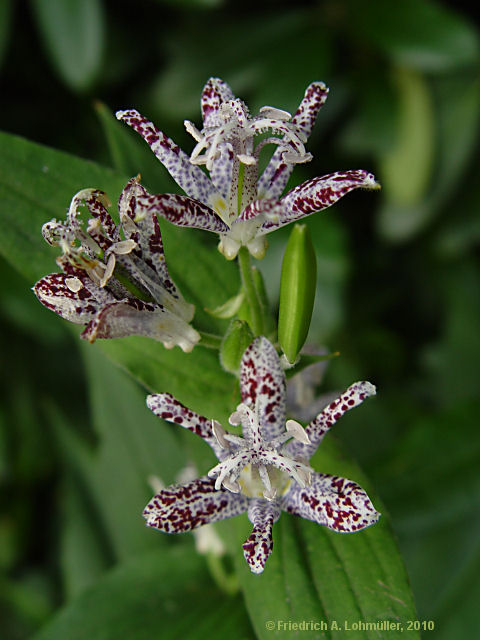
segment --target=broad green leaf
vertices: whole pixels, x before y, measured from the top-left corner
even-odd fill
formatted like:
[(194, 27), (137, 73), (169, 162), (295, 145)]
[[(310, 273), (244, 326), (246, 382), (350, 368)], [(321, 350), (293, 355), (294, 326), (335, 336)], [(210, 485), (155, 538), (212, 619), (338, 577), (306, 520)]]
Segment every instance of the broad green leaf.
[(83, 91), (88, 90), (96, 79), (98, 75), (102, 61), (104, 42), (104, 20), (101, 0), (50, 0), (46, 2), (42, 0), (31, 0), (38, 27), (51, 61), (61, 78), (75, 91)]
[(60, 533), (59, 565), (61, 576), (63, 597), (68, 602), (97, 580), (113, 561), (111, 551), (106, 543), (105, 536), (99, 525), (98, 518), (93, 516), (91, 497), (85, 487), (85, 479), (79, 478), (79, 474), (67, 468), (63, 474), (60, 491), (61, 526)]
[[(272, 632), (266, 628), (266, 622), (314, 620), (327, 622), (328, 631), (318, 632), (317, 638), (337, 637), (332, 625), (335, 620), (343, 630), (346, 638), (345, 623), (351, 626), (359, 621), (371, 623), (386, 621), (400, 623), (404, 630), (383, 631), (390, 638), (420, 638), (417, 632), (406, 633), (408, 620), (416, 620), (416, 613), (405, 569), (395, 542), (387, 513), (372, 491), (363, 475), (353, 463), (345, 459), (331, 439), (327, 439), (312, 460), (312, 466), (319, 471), (343, 476), (358, 482), (367, 490), (375, 505), (383, 514), (377, 524), (364, 531), (353, 534), (338, 534), (314, 523), (283, 513), (274, 528), (274, 548), (263, 574), (256, 576), (251, 573), (243, 557), (241, 545), (251, 531), (251, 525), (244, 517), (232, 521), (236, 565), (247, 606), (258, 638), (286, 637), (286, 630), (276, 627)], [(382, 637), (377, 630), (355, 630), (354, 637), (359, 640)]]
[(478, 35), (472, 24), (455, 12), (439, 3), (428, 0), (404, 0), (392, 3), (381, 0), (371, 0), (366, 3), (359, 0), (349, 0), (349, 20), (357, 38), (360, 37), (390, 57), (395, 63), (430, 72), (438, 72), (453, 69), (477, 62), (480, 51)]
[[(126, 558), (137, 552), (142, 551), (167, 540), (163, 538), (156, 541), (151, 531), (147, 530), (141, 516), (143, 508), (154, 492), (149, 483), (150, 476), (156, 476), (165, 484), (171, 484), (184, 464), (184, 459), (177, 433), (174, 428), (155, 417), (147, 408), (145, 402), (146, 394), (136, 383), (101, 356), (99, 351), (83, 344), (83, 353), (86, 365), (91, 411), (91, 426), (99, 442), (94, 449), (76, 435), (65, 420), (53, 415), (62, 453), (66, 457), (90, 503), (91, 518), (100, 524), (99, 538), (103, 537), (111, 555), (106, 558)], [(67, 526), (71, 523), (71, 518), (65, 522)]]
[(143, 383), (150, 392), (170, 392), (183, 403), (207, 417), (225, 421), (231, 412), (235, 386), (235, 377), (223, 371), (220, 365), (217, 351), (197, 347), (191, 354), (185, 354), (178, 349), (166, 351), (161, 344), (144, 338), (133, 337), (115, 341), (103, 341), (98, 343), (99, 348), (112, 359)]
[[(3, 206), (4, 236), (0, 250), (8, 261), (32, 283), (41, 276), (56, 270), (55, 256), (59, 254), (45, 243), (40, 232), (43, 223), (54, 217), (61, 219), (73, 195), (83, 187), (96, 187), (105, 191), (113, 202), (117, 199), (127, 179), (104, 167), (6, 134), (0, 134), (0, 197)], [(233, 392), (234, 378), (222, 370), (217, 353), (198, 346), (191, 354), (185, 354), (177, 348), (169, 352), (159, 343), (143, 338), (126, 338), (115, 341), (99, 341), (98, 346), (123, 368), (127, 369), (152, 391), (169, 391), (196, 410), (221, 420), (230, 409), (229, 398)], [(176, 228), (167, 223), (162, 223), (162, 231), (170, 274), (188, 300), (196, 304), (195, 326), (210, 331), (222, 331), (226, 321), (211, 318), (203, 307), (214, 308), (238, 291), (239, 281), (235, 265), (225, 260), (215, 248), (216, 240), (211, 234)], [(52, 322), (65, 322), (57, 318), (52, 315)]]
[(112, 201), (116, 201), (128, 179), (108, 169), (94, 163), (28, 141), (22, 138), (0, 132), (0, 198), (2, 205), (3, 236), (0, 251), (5, 258), (9, 262), (33, 284), (36, 279), (56, 270), (55, 258), (59, 253), (47, 245), (41, 234), (41, 226), (53, 217), (63, 219), (74, 194), (83, 188), (94, 187), (106, 191)]
[(224, 638), (235, 640), (249, 640), (253, 637), (244, 606), (239, 597), (233, 598), (220, 593), (206, 573), (204, 560), (196, 554), (191, 544), (173, 547), (167, 552), (156, 551), (133, 558), (128, 562), (114, 569), (95, 585), (58, 613), (54, 619), (35, 635), (34, 640), (111, 640), (115, 638), (133, 640), (177, 640), (182, 637), (191, 640), (220, 640)]

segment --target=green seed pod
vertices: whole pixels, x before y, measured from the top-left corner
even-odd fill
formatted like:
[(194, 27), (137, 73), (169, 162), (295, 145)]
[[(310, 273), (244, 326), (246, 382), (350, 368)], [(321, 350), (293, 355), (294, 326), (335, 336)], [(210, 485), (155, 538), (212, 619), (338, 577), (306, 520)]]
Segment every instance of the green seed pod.
[(278, 330), (278, 337), (280, 345), (288, 361), (294, 363), (306, 339), (311, 321), (316, 289), (316, 257), (310, 234), (306, 225), (296, 224), (291, 233), (285, 252), (282, 265)]
[(228, 329), (223, 339), (220, 349), (220, 361), (224, 369), (234, 374), (238, 375), (240, 366), (240, 362), (244, 352), (254, 339), (254, 337), (247, 323), (238, 319), (233, 319), (230, 324)]

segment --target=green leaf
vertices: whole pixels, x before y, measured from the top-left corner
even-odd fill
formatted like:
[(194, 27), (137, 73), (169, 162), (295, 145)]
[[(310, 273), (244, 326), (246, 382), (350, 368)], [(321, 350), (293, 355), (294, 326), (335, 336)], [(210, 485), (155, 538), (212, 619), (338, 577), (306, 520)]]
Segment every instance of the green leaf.
[[(319, 471), (343, 476), (358, 482), (367, 490), (375, 505), (383, 514), (377, 524), (364, 531), (352, 534), (338, 534), (314, 523), (283, 513), (274, 528), (274, 548), (263, 574), (256, 576), (251, 573), (243, 557), (241, 545), (251, 531), (251, 524), (245, 519), (237, 518), (232, 521), (236, 565), (247, 606), (258, 638), (286, 637), (286, 631), (276, 628), (273, 632), (266, 628), (266, 621), (297, 621), (308, 620), (326, 621), (330, 629), (317, 637), (335, 638), (337, 633), (331, 628), (334, 620), (343, 628), (346, 621), (351, 626), (358, 621), (370, 623), (386, 621), (398, 622), (407, 630), (406, 622), (417, 618), (405, 568), (394, 539), (385, 509), (371, 490), (364, 476), (353, 463), (345, 459), (331, 439), (327, 439), (312, 460), (312, 466)], [(356, 630), (354, 636), (357, 640), (379, 638), (379, 631)], [(392, 629), (383, 632), (390, 638), (404, 638), (404, 632)], [(408, 638), (419, 638), (419, 634), (411, 630)]]
[(22, 138), (0, 132), (0, 199), (2, 203), (3, 236), (0, 251), (5, 258), (9, 262), (32, 283), (37, 279), (48, 273), (56, 270), (55, 259), (59, 250), (50, 249), (41, 235), (41, 228), (44, 223), (54, 217), (62, 220), (74, 194), (83, 188), (95, 187), (107, 192), (113, 201), (120, 193), (126, 183), (127, 179), (100, 165), (28, 141)]
[(168, 352), (161, 344), (145, 338), (136, 338), (132, 337), (119, 340), (98, 342), (99, 348), (122, 367), (143, 383), (150, 392), (170, 392), (187, 406), (208, 417), (220, 420), (226, 420), (231, 411), (235, 380), (234, 376), (225, 372), (220, 365), (217, 351), (198, 347), (190, 354), (186, 354), (177, 349)]
[(439, 3), (426, 0), (403, 0), (399, 2), (384, 2), (384, 0), (371, 0), (366, 3), (359, 0), (349, 0), (350, 13), (349, 20), (355, 30), (355, 35), (365, 40), (390, 57), (395, 63), (430, 72), (440, 72), (475, 63), (478, 59), (480, 49), (477, 32), (471, 24), (457, 13)]
[(231, 598), (220, 593), (206, 573), (203, 559), (196, 554), (191, 545), (180, 545), (162, 553), (158, 551), (138, 556), (113, 570), (95, 585), (58, 613), (56, 617), (43, 629), (35, 635), (34, 640), (83, 640), (90, 638), (97, 640), (111, 640), (115, 638), (133, 640), (177, 640), (184, 637), (190, 640), (221, 639), (243, 640), (253, 637), (243, 604), (239, 598)]
[[(65, 420), (53, 414), (52, 418), (62, 451), (62, 456), (69, 460), (68, 467), (74, 471), (90, 505), (90, 518), (100, 524), (99, 538), (103, 538), (111, 552), (106, 560), (130, 557), (134, 553), (142, 551), (168, 539), (164, 537), (157, 541), (145, 527), (141, 516), (144, 506), (154, 492), (148, 481), (151, 476), (157, 476), (165, 484), (173, 483), (177, 473), (184, 465), (184, 459), (177, 433), (168, 425), (154, 416), (147, 408), (145, 402), (145, 392), (132, 380), (116, 368), (87, 344), (81, 344), (87, 370), (91, 412), (91, 425), (99, 442), (94, 450), (78, 437)], [(67, 514), (67, 527), (76, 514)], [(72, 539), (72, 544), (79, 540)]]
[(46, 2), (42, 0), (31, 0), (38, 27), (51, 61), (60, 77), (75, 91), (83, 91), (88, 90), (97, 78), (102, 62), (104, 42), (104, 22), (102, 4), (100, 0), (50, 0)]

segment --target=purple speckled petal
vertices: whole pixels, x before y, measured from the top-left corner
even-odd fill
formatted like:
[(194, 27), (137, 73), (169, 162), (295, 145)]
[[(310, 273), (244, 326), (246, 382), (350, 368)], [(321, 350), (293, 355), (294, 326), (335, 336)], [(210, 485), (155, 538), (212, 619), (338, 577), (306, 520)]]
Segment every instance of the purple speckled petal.
[(297, 441), (293, 441), (287, 444), (285, 452), (292, 456), (300, 456), (307, 459), (311, 458), (322, 441), (324, 436), (335, 423), (348, 411), (360, 405), (365, 399), (376, 394), (375, 386), (366, 381), (361, 381), (353, 384), (342, 394), (336, 399), (324, 408), (322, 412), (313, 420), (309, 424), (305, 430), (310, 440), (311, 444), (303, 444)]
[(242, 402), (256, 412), (258, 417), (262, 436), (266, 440), (272, 440), (285, 432), (285, 397), (286, 391), (285, 376), (276, 351), (272, 344), (264, 337), (259, 337), (249, 346), (242, 357), (240, 372), (240, 382), (242, 398)]
[(238, 216), (237, 220), (242, 221), (251, 220), (261, 215), (266, 215), (268, 216), (278, 218), (282, 210), (282, 206), (277, 200), (264, 198), (264, 199), (255, 200), (245, 207), (241, 214)]
[(218, 146), (218, 156), (212, 161), (212, 165), (210, 171), (210, 177), (217, 190), (226, 201), (230, 201), (233, 176), (234, 159), (234, 155), (231, 143), (220, 143)]
[[(258, 182), (258, 196), (278, 199), (283, 191), (295, 165), (284, 161), (282, 156), (285, 152), (285, 147), (281, 147), (276, 150)], [(306, 139), (309, 137), (314, 125), (319, 111), (325, 102), (328, 95), (328, 88), (321, 82), (316, 82), (309, 85), (305, 93), (304, 97), (292, 119), (292, 123), (296, 125), (298, 130), (302, 132)]]
[(215, 481), (207, 477), (202, 477), (184, 485), (173, 485), (163, 490), (152, 499), (145, 508), (143, 514), (147, 525), (167, 533), (184, 533), (208, 523), (212, 523), (241, 514), (247, 509), (248, 498), (241, 494), (234, 494), (224, 489), (214, 490)]
[(310, 487), (302, 488), (297, 483), (293, 483), (288, 492), (282, 499), (282, 509), (288, 512), (313, 521), (337, 532), (349, 533), (361, 530), (376, 523), (380, 517), (367, 494), (359, 485), (350, 480), (325, 474), (314, 473)]
[(117, 118), (124, 121), (143, 137), (159, 160), (166, 168), (180, 187), (191, 197), (215, 209), (223, 199), (215, 188), (212, 182), (200, 168), (192, 164), (188, 155), (180, 149), (177, 145), (137, 111), (132, 109), (117, 112)]
[(267, 560), (273, 549), (273, 539), (272, 534), (273, 524), (277, 521), (281, 514), (281, 510), (276, 501), (271, 502), (261, 499), (250, 499), (248, 506), (248, 516), (254, 527), (252, 532), (243, 545), (244, 556), (252, 572), (256, 574), (263, 572)]
[(167, 421), (181, 426), (189, 430), (204, 439), (210, 446), (219, 460), (223, 460), (229, 453), (220, 446), (212, 431), (212, 421), (204, 417), (189, 409), (179, 402), (175, 397), (168, 393), (161, 393), (147, 396), (147, 406), (155, 415)]
[(137, 300), (133, 300), (129, 302), (115, 302), (104, 306), (98, 314), (89, 323), (81, 335), (83, 339), (93, 342), (97, 339), (103, 339), (118, 338), (130, 336), (144, 336), (162, 342), (165, 348), (172, 348), (177, 344), (184, 352), (190, 352), (201, 337), (190, 325), (167, 309)]
[(106, 291), (97, 286), (87, 276), (79, 277), (61, 273), (54, 273), (44, 277), (34, 285), (33, 290), (38, 299), (44, 306), (53, 311), (68, 321), (78, 324), (86, 324), (92, 320), (101, 306), (114, 301), (114, 297)]
[(186, 196), (175, 194), (163, 194), (157, 195), (140, 196), (137, 203), (152, 214), (160, 215), (176, 226), (184, 226), (219, 233), (225, 233), (230, 229), (215, 212), (209, 207), (196, 200)]
[(93, 189), (84, 189), (76, 194), (72, 199), (67, 216), (67, 221), (69, 225), (81, 239), (85, 237), (85, 233), (82, 228), (80, 219), (82, 205), (86, 206), (93, 220), (99, 221), (95, 224), (89, 226), (88, 235), (93, 238), (100, 248), (104, 251), (110, 247), (113, 243), (121, 240), (117, 226), (108, 212), (106, 208), (110, 203), (105, 193), (99, 190)]
[(280, 201), (283, 211), (278, 220), (266, 220), (262, 226), (261, 233), (266, 233), (298, 220), (329, 207), (351, 191), (358, 188), (373, 189), (378, 189), (379, 185), (372, 174), (362, 170), (354, 170), (350, 171), (337, 172), (321, 177), (317, 177), (307, 181), (289, 191)]
[(147, 190), (139, 183), (140, 175), (129, 180), (120, 195), (118, 203), (118, 208), (121, 220), (127, 216), (133, 220), (136, 218), (136, 197), (143, 195), (148, 195)]
[(235, 99), (233, 92), (227, 83), (218, 78), (212, 77), (207, 82), (203, 89), (201, 99), (201, 106), (204, 128), (218, 126), (217, 118), (216, 117), (222, 103)]

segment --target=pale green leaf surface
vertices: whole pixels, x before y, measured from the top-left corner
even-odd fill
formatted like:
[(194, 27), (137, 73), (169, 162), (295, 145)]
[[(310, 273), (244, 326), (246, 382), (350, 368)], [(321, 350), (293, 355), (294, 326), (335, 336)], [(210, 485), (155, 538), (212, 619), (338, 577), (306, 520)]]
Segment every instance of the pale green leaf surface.
[(104, 43), (104, 20), (101, 0), (50, 0), (46, 2), (42, 0), (33, 0), (31, 2), (39, 29), (52, 63), (60, 76), (71, 88), (77, 91), (87, 90), (95, 80), (101, 67)]
[(55, 258), (59, 251), (51, 249), (44, 240), (41, 234), (41, 226), (55, 216), (59, 220), (64, 219), (73, 194), (84, 188), (96, 187), (106, 192), (113, 202), (117, 199), (127, 179), (100, 165), (28, 141), (22, 138), (0, 132), (0, 195), (3, 236), (0, 250), (4, 257), (33, 284), (36, 279), (56, 270)]
[(84, 485), (85, 480), (78, 477), (78, 473), (66, 470), (61, 484), (60, 495), (61, 520), (60, 535), (59, 566), (61, 573), (63, 591), (66, 602), (72, 599), (97, 580), (100, 575), (105, 571), (111, 562), (111, 555), (106, 548), (105, 537), (99, 525), (98, 518), (93, 517), (91, 499)]
[(35, 640), (110, 640), (114, 638), (129, 640), (177, 640), (182, 637), (191, 640), (217, 639), (249, 640), (253, 637), (243, 604), (239, 598), (232, 598), (222, 595), (212, 583), (205, 570), (204, 560), (196, 554), (192, 545), (183, 545), (172, 548), (167, 554), (157, 551), (135, 557), (113, 570), (64, 609), (35, 636)]

